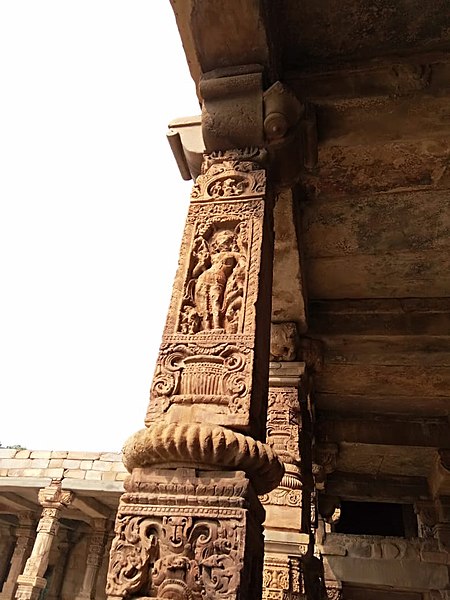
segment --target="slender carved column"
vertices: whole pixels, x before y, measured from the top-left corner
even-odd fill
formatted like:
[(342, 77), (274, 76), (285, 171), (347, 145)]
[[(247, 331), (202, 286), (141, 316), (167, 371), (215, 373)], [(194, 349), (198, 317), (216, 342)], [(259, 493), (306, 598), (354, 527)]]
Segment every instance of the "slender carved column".
[(101, 566), (105, 550), (105, 545), (107, 541), (108, 533), (107, 527), (108, 521), (104, 519), (94, 519), (91, 525), (92, 531), (89, 538), (86, 565), (81, 589), (77, 595), (75, 600), (94, 600), (96, 593), (96, 587), (99, 570)]
[(61, 510), (71, 502), (72, 496), (72, 492), (62, 491), (60, 481), (55, 480), (46, 488), (41, 489), (38, 496), (40, 504), (44, 507), (37, 528), (37, 533), (34, 545), (30, 556), (26, 562), (23, 572), (17, 579), (18, 586), (15, 597), (18, 600), (34, 600), (39, 597), (41, 590), (45, 588), (46, 582), (44, 575), (47, 568), (51, 547), (59, 528), (59, 519)]
[(271, 341), (271, 360), (279, 362), (271, 362), (269, 374), (269, 394), (266, 439), (283, 461), (285, 469), (285, 475), (277, 488), (259, 498), (266, 509), (264, 575), (263, 599), (297, 599), (303, 597), (304, 592), (300, 556), (300, 548), (306, 553), (308, 549), (309, 539), (308, 528), (302, 528), (302, 502), (303, 490), (300, 455), (302, 423), (300, 392), (301, 381), (305, 373), (305, 362), (295, 362), (297, 355), (298, 340), (295, 322), (272, 324)]
[(68, 560), (72, 540), (70, 532), (67, 529), (60, 528), (56, 546), (52, 548), (52, 554), (54, 558), (50, 558), (50, 562), (54, 564), (54, 567), (50, 583), (47, 585), (48, 590), (46, 596), (46, 600), (60, 600), (61, 592)]
[(26, 562), (31, 552), (36, 535), (36, 518), (34, 513), (19, 513), (19, 524), (16, 530), (16, 542), (13, 554), (11, 558), (8, 576), (3, 586), (0, 596), (0, 600), (13, 600), (17, 587), (17, 578), (22, 572)]

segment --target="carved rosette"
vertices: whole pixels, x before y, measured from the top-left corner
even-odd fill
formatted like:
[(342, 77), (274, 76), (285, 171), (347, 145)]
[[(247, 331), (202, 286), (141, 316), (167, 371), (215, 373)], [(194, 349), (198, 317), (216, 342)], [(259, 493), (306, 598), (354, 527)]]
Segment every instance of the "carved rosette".
[(176, 421), (207, 422), (250, 431), (257, 437), (261, 434), (261, 392), (254, 384), (255, 355), (254, 351), (259, 323), (266, 323), (270, 315), (255, 314), (260, 288), (261, 259), (265, 245), (272, 243), (263, 234), (266, 219), (265, 196), (265, 171), (261, 167), (262, 151), (250, 149), (215, 153), (205, 157), (202, 172), (194, 186), (180, 253), (180, 260), (152, 387), (146, 425), (168, 416)]
[[(189, 496), (186, 495), (186, 482), (166, 479), (155, 475), (146, 484), (149, 493), (137, 492), (125, 494), (122, 498), (116, 523), (116, 535), (112, 545), (107, 581), (107, 594), (109, 598), (165, 598), (172, 600), (194, 600), (217, 599), (230, 600), (237, 597), (257, 598), (258, 590), (251, 590), (246, 594), (251, 578), (251, 563), (243, 559), (246, 551), (262, 560), (261, 527), (249, 517), (245, 495), (245, 478), (220, 480), (193, 477)], [(158, 500), (154, 502), (152, 491), (159, 490)], [(221, 488), (219, 497), (213, 496), (217, 486)], [(169, 485), (171, 494), (166, 493)]]

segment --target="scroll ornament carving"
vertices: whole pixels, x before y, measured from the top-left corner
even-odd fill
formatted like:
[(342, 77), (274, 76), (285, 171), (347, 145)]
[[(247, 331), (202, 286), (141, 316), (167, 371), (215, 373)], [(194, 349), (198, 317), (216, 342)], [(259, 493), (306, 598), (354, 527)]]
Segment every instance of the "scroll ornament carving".
[(166, 412), (171, 404), (182, 404), (205, 403), (225, 406), (230, 413), (238, 414), (247, 410), (251, 365), (249, 351), (245, 346), (221, 343), (201, 346), (194, 343), (187, 344), (168, 344), (161, 347), (158, 367), (153, 381), (151, 394), (152, 402), (149, 408), (148, 421), (152, 422), (152, 413), (160, 414)]
[(205, 466), (245, 471), (252, 482), (257, 493), (264, 493), (276, 487), (282, 478), (284, 471), (283, 465), (270, 446), (244, 435), (219, 426), (204, 424), (186, 423), (182, 424), (159, 422), (149, 428), (141, 430), (129, 438), (123, 449), (123, 462), (129, 472), (138, 467), (145, 467), (169, 463)]
[(157, 517), (122, 515), (116, 521), (116, 536), (113, 542), (107, 584), (107, 594), (114, 597), (153, 598), (166, 598), (172, 600), (198, 600), (222, 598), (227, 600), (235, 597), (239, 584), (244, 531), (239, 519), (222, 520), (211, 518), (199, 518), (188, 515), (172, 515)]
[(342, 600), (343, 596), (342, 591), (342, 587), (337, 585), (330, 585), (326, 582), (326, 596), (328, 600)]

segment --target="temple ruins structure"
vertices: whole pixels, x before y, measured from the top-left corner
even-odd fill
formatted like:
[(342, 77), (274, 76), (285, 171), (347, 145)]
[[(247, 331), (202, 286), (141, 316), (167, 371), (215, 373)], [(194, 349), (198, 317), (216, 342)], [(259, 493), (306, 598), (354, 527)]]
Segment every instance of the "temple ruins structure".
[(168, 136), (181, 177), (194, 180), (177, 272), (143, 428), (127, 439), (122, 456), (0, 451), (0, 556), (1, 600), (55, 599), (166, 600), (448, 600), (450, 596), (450, 177), (450, 10), (447, 0), (424, 4), (416, 0), (275, 1), (171, 0), (202, 115), (172, 121)]

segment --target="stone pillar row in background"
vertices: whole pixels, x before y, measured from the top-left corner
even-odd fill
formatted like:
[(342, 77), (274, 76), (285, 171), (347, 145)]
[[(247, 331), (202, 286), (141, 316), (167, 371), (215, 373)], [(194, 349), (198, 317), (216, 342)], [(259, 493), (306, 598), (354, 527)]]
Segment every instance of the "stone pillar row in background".
[[(53, 480), (49, 486), (39, 491), (38, 499), (43, 508), (40, 519), (32, 512), (19, 513), (18, 517), (19, 523), (17, 527), (8, 527), (4, 533), (9, 535), (2, 536), (3, 544), (0, 548), (0, 559), (1, 579), (4, 583), (0, 593), (0, 600), (33, 600), (39, 598), (44, 589), (47, 600), (59, 600), (63, 584), (70, 549), (76, 542), (76, 534), (65, 529), (60, 530), (60, 520), (63, 510), (70, 507), (75, 495), (71, 492), (61, 490), (61, 480)], [(83, 582), (80, 592), (76, 595), (76, 600), (91, 600), (95, 598), (98, 573), (104, 556), (111, 525), (109, 519), (92, 519), (86, 564), (84, 569)], [(48, 582), (46, 576), (50, 561), (52, 565), (52, 573)], [(8, 576), (3, 579), (9, 567)]]

